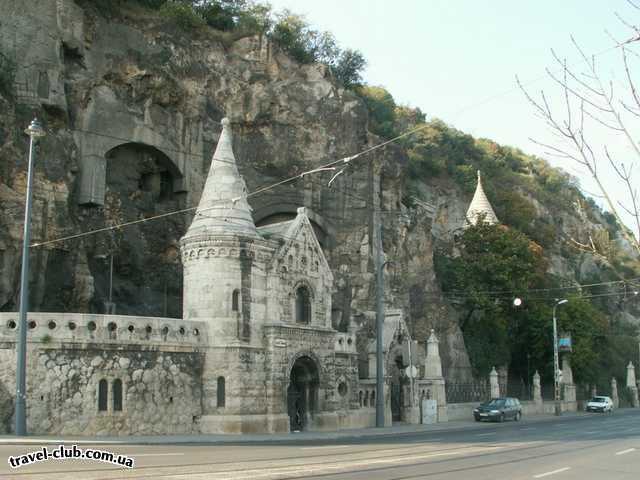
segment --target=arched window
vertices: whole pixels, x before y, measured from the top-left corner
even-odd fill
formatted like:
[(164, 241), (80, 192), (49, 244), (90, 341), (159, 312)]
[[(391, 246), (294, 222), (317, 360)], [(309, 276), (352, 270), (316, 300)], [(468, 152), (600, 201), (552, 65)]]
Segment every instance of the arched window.
[(217, 407), (225, 407), (225, 378), (223, 377), (218, 377), (217, 382)]
[(108, 384), (107, 380), (103, 379), (99, 381), (98, 390), (98, 411), (107, 411)]
[(236, 312), (240, 311), (240, 291), (237, 289), (235, 289), (232, 294), (232, 311)]
[(296, 291), (296, 300), (295, 304), (296, 320), (297, 323), (302, 323), (306, 324), (310, 323), (311, 312), (310, 297), (308, 288), (304, 286), (300, 286)]
[(119, 379), (115, 379), (112, 385), (113, 405), (113, 411), (122, 411), (122, 381)]

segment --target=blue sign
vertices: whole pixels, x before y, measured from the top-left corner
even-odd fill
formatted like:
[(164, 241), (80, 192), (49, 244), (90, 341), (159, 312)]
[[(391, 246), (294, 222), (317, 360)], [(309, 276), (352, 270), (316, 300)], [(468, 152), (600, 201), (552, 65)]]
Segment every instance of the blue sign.
[(571, 336), (563, 336), (558, 339), (558, 347), (560, 351), (565, 352), (571, 352), (572, 350), (572, 340)]

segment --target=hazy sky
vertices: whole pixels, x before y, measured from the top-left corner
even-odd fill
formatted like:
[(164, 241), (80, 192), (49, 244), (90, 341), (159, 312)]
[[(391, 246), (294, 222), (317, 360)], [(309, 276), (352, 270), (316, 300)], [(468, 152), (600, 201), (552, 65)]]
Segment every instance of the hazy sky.
[[(587, 54), (602, 52), (614, 46), (605, 29), (620, 39), (630, 38), (631, 33), (615, 16), (616, 11), (631, 23), (640, 18), (640, 13), (623, 0), (531, 0), (527, 1), (487, 0), (270, 0), (275, 9), (287, 8), (306, 17), (316, 28), (333, 32), (341, 46), (361, 50), (369, 62), (364, 77), (367, 83), (386, 87), (398, 102), (418, 107), (430, 117), (438, 117), (457, 128), (478, 137), (487, 137), (504, 144), (516, 146), (527, 152), (544, 156), (528, 137), (550, 141), (550, 133), (516, 86), (515, 74), (535, 93), (544, 88), (554, 98), (563, 99), (545, 74), (545, 66), (555, 68), (550, 51), (552, 47), (571, 64), (580, 64), (580, 57), (571, 45), (570, 35), (574, 36)], [(614, 49), (595, 57), (603, 70), (617, 82), (624, 80), (619, 51)], [(580, 179), (586, 190), (596, 191), (590, 180), (573, 164), (549, 159)], [(609, 142), (622, 155), (629, 151), (621, 138), (607, 137), (600, 131), (593, 134), (600, 139), (609, 138)], [(615, 183), (608, 179), (614, 189)]]

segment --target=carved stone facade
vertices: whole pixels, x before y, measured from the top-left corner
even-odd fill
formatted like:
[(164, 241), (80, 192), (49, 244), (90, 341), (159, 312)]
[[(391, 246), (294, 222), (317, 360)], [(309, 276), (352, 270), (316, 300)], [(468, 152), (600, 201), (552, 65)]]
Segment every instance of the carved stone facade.
[[(375, 375), (360, 371), (356, 335), (359, 327), (350, 322), (345, 331), (337, 331), (332, 325), (332, 300), (334, 277), (306, 208), (297, 208), (297, 216), (256, 227), (232, 149), (232, 135), (229, 121), (225, 119), (200, 202), (191, 225), (179, 243), (184, 276), (183, 319), (84, 314), (29, 313), (28, 329), (27, 421), (30, 434), (85, 434), (102, 435), (279, 432), (366, 427), (375, 424)], [(417, 344), (409, 337), (402, 310), (388, 310), (384, 332), (386, 383), (384, 396), (387, 424), (393, 417), (414, 423), (419, 421), (419, 401), (427, 390), (440, 399), (443, 381), (436, 339), (432, 333), (428, 367), (422, 372)], [(0, 318), (0, 358), (7, 367), (0, 374), (0, 424), (5, 432), (12, 431), (15, 384), (15, 340), (18, 332), (17, 313), (1, 313)], [(407, 383), (407, 366), (413, 372), (414, 383)], [(368, 371), (375, 371), (375, 362), (370, 362)]]

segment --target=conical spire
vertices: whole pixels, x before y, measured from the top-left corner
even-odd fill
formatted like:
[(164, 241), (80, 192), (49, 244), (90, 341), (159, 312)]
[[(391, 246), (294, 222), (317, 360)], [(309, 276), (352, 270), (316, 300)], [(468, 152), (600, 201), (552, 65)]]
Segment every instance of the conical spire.
[(477, 176), (477, 187), (466, 214), (467, 223), (471, 225), (476, 225), (480, 217), (484, 216), (484, 222), (490, 224), (495, 224), (499, 223), (494, 211), (483, 189), (481, 181), (481, 174), (478, 169)]
[(256, 228), (251, 215), (251, 208), (246, 199), (247, 192), (245, 183), (238, 171), (232, 147), (232, 135), (230, 121), (226, 117), (222, 121), (222, 131), (213, 156), (209, 172), (195, 216), (185, 236), (189, 237), (197, 235), (222, 234), (234, 234), (246, 236), (257, 236)]

